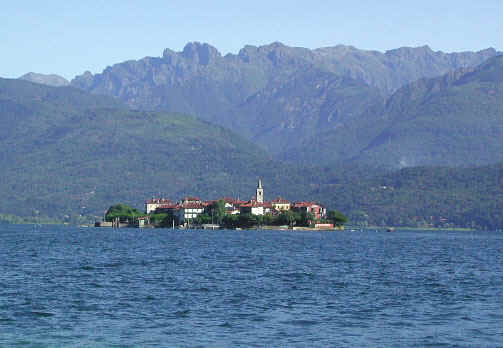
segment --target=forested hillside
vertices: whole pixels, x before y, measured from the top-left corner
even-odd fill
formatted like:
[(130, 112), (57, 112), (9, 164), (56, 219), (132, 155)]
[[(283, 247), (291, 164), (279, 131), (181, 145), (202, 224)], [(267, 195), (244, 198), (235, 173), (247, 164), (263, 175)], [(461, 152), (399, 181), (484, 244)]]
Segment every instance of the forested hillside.
[[(99, 215), (112, 202), (124, 202), (141, 207), (144, 199), (162, 194), (169, 197), (178, 198), (186, 194), (196, 194), (208, 198), (224, 195), (250, 198), (254, 191), (257, 178), (262, 177), (268, 182), (271, 194), (279, 194), (303, 179), (297, 167), (273, 162), (263, 150), (227, 130), (188, 116), (170, 113), (131, 111), (109, 97), (94, 96), (70, 87), (54, 88), (23, 81), (0, 79), (0, 119), (3, 126), (0, 131), (0, 145), (3, 150), (0, 157), (1, 189), (3, 198), (0, 203), (0, 212), (28, 216), (40, 214), (58, 218), (82, 215)], [(304, 199), (307, 190), (297, 192)]]
[(503, 163), (494, 165), (470, 168), (423, 167), (407, 168), (392, 172), (382, 172), (374, 177), (365, 172), (365, 167), (348, 167), (343, 176), (341, 172), (326, 173), (327, 178), (333, 177), (312, 194), (347, 213), (352, 223), (361, 225), (439, 227), (471, 227), (491, 229), (503, 229)]

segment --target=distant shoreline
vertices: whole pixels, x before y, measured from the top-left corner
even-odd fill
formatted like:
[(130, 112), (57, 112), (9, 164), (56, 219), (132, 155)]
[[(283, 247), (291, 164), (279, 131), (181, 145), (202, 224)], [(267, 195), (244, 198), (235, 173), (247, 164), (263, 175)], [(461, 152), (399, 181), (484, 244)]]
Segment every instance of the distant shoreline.
[[(469, 232), (482, 231), (478, 229), (461, 227), (444, 228), (436, 227), (396, 227), (370, 226), (366, 227), (348, 226), (344, 226), (340, 228), (324, 228), (302, 227), (272, 226), (257, 226), (250, 228), (217, 228), (213, 230), (224, 230), (235, 231), (244, 230), (242, 231), (251, 230), (265, 230), (288, 231), (338, 231), (342, 232), (371, 231), (373, 230), (381, 232), (391, 229), (390, 233), (394, 233), (402, 231), (446, 231)], [(170, 227), (158, 227), (146, 226), (139, 229), (173, 229)], [(177, 230), (205, 230), (201, 227), (196, 228), (174, 228)], [(81, 225), (75, 227), (96, 227), (93, 225)], [(120, 227), (121, 228), (139, 228), (137, 227), (129, 226)], [(98, 228), (113, 228), (111, 227), (97, 227)]]
[(348, 230), (370, 230), (374, 229), (377, 230), (381, 230), (394, 229), (395, 232), (401, 230), (405, 230), (412, 231), (416, 230), (421, 231), (479, 231), (479, 229), (470, 228), (466, 227), (450, 227), (446, 228), (440, 227), (413, 227), (407, 226), (409, 227), (391, 226), (372, 226), (364, 227), (348, 226), (344, 226)]
[[(375, 226), (371, 226), (363, 227), (346, 225), (342, 228), (322, 228), (300, 227), (294, 227), (292, 228), (284, 226), (264, 226), (252, 228), (241, 228), (241, 230), (264, 230), (297, 231), (340, 231), (351, 232), (365, 230), (373, 230), (384, 231), (393, 228), (395, 233), (402, 230), (411, 231), (451, 231), (468, 232), (481, 231), (482, 229), (471, 228), (467, 227), (451, 227), (447, 228), (437, 227), (421, 227)], [(0, 225), (49, 225), (69, 226), (85, 228), (97, 227), (92, 224), (79, 224), (73, 225), (68, 223), (58, 222), (43, 222), (39, 223), (35, 222), (9, 222), (1, 221)], [(123, 228), (138, 228), (136, 227), (120, 227)], [(166, 229), (172, 229), (169, 227), (162, 227)], [(153, 228), (149, 226), (144, 228)], [(228, 230), (236, 230), (234, 229), (225, 229)], [(156, 227), (156, 229), (161, 227)]]

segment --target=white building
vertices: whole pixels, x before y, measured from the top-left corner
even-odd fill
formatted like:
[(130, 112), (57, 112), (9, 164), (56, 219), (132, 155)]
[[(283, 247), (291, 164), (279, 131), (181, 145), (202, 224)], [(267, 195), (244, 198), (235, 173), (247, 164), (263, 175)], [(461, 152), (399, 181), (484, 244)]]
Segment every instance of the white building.
[(200, 203), (185, 203), (181, 205), (180, 205), (178, 210), (177, 211), (177, 216), (180, 223), (183, 224), (187, 223), (196, 218), (200, 214), (204, 212), (205, 206), (204, 204)]
[(166, 206), (172, 205), (173, 203), (171, 200), (162, 198), (153, 198), (145, 202), (145, 208), (146, 214), (148, 214), (154, 211), (158, 208), (160, 208)]

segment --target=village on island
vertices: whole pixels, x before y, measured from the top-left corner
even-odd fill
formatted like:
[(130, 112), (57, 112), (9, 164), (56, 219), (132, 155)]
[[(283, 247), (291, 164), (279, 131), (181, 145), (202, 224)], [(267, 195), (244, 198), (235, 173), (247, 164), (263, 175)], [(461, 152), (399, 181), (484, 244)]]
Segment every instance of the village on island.
[(343, 214), (335, 210), (328, 211), (321, 203), (304, 201), (292, 202), (279, 197), (270, 201), (264, 201), (264, 189), (259, 178), (254, 198), (247, 201), (231, 198), (223, 198), (215, 200), (203, 201), (197, 197), (186, 197), (177, 202), (163, 198), (153, 198), (145, 201), (145, 211), (141, 212), (124, 204), (112, 205), (106, 212), (103, 220), (95, 223), (95, 227), (137, 227), (141, 228), (152, 227), (189, 229), (187, 228), (202, 229), (237, 229), (250, 228), (273, 229), (316, 229), (320, 230), (343, 229), (347, 219)]

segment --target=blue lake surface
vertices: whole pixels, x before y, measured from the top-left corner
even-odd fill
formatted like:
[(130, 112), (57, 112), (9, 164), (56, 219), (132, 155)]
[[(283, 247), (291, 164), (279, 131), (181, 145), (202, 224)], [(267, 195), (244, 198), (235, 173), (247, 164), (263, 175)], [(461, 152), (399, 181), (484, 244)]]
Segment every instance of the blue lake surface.
[(208, 346), (342, 346), (415, 347), (420, 346), (503, 347), (503, 232), (398, 231), (393, 232), (201, 231), (78, 228), (57, 226), (0, 226), (0, 346), (39, 347), (77, 346), (81, 347)]

